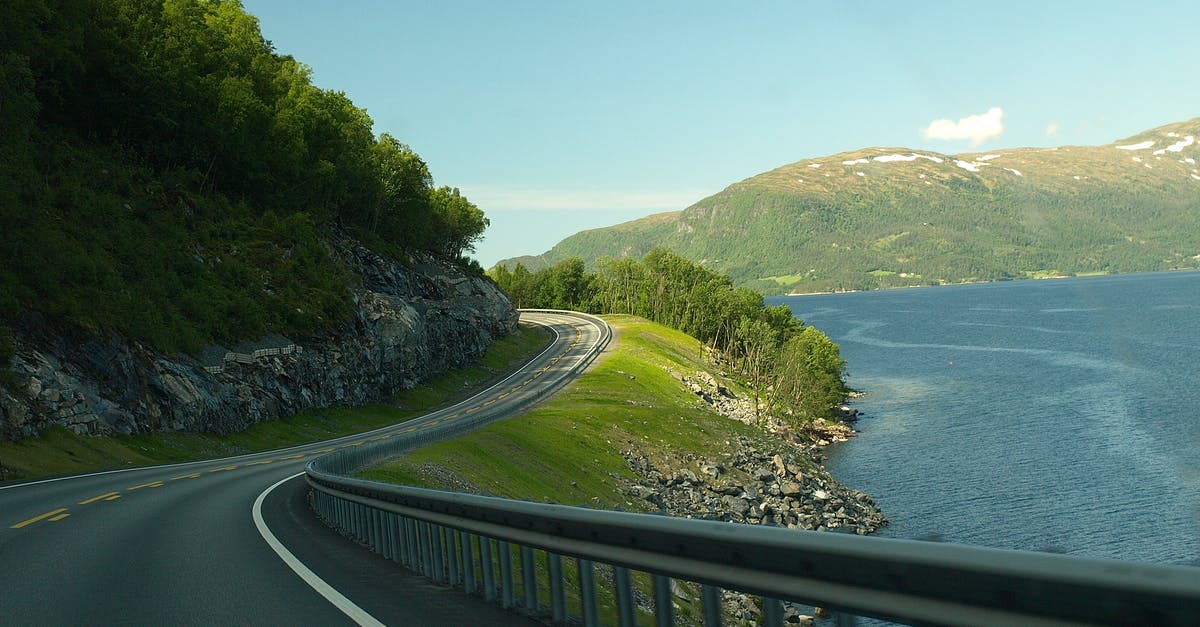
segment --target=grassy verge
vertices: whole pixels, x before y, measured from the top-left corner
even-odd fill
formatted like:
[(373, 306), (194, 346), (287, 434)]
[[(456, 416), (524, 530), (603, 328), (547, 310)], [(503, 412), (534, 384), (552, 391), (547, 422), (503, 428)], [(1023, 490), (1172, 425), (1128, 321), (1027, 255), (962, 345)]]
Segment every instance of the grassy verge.
[(549, 340), (548, 333), (540, 327), (522, 324), (518, 332), (494, 343), (475, 365), (445, 373), (397, 396), (384, 403), (355, 408), (329, 408), (253, 425), (246, 431), (226, 436), (189, 432), (171, 432), (109, 437), (80, 436), (60, 427), (51, 428), (41, 436), (14, 442), (0, 440), (0, 481), (194, 460), (255, 452), (318, 441), (365, 431), (404, 421), (466, 397), (514, 369), (543, 348)]
[[(689, 375), (713, 368), (702, 361), (700, 342), (684, 334), (636, 317), (605, 316), (618, 336), (607, 356), (553, 399), (522, 416), (494, 424), (464, 436), (413, 451), (361, 475), (373, 479), (434, 488), (471, 491), (510, 498), (631, 511), (649, 511), (654, 507), (646, 500), (631, 498), (622, 488), (635, 476), (621, 452), (635, 450), (662, 468), (661, 460), (722, 460), (731, 440), (739, 436), (761, 439), (767, 436), (757, 429), (718, 415), (671, 374)], [(564, 560), (569, 610), (580, 616), (575, 560)], [(608, 586), (600, 586), (599, 606), (604, 624), (616, 623), (615, 602)], [(699, 604), (677, 599), (677, 614), (686, 620), (701, 622)], [(648, 576), (637, 574), (636, 587), (647, 595), (651, 586)], [(538, 564), (540, 586), (545, 586), (545, 563)], [(597, 571), (598, 582), (611, 576)], [(649, 618), (640, 612), (640, 622)]]
[(720, 458), (727, 440), (738, 435), (763, 437), (758, 429), (719, 416), (670, 374), (690, 374), (711, 368), (700, 361), (700, 342), (680, 332), (634, 317), (607, 316), (619, 338), (610, 354), (552, 400), (516, 419), (502, 421), (456, 439), (424, 447), (363, 474), (368, 478), (433, 488), (464, 487), (496, 496), (606, 508), (645, 509), (649, 504), (629, 500), (621, 493), (622, 479), (634, 478), (621, 452), (634, 449), (652, 458), (664, 455)]

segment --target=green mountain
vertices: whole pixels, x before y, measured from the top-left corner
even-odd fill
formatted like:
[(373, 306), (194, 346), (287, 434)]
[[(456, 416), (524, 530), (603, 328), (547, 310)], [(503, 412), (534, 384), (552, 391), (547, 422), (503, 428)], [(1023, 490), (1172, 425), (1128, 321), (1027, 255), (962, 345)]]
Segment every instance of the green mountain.
[(511, 267), (520, 262), (533, 269), (576, 255), (591, 264), (604, 257), (640, 257), (655, 246), (663, 246), (731, 276), (735, 282), (769, 293), (803, 292), (1014, 279), (1084, 273), (1115, 273), (1200, 267), (1200, 118), (1152, 129), (1107, 145), (1009, 149), (953, 155), (896, 147), (876, 147), (795, 162), (738, 182), (682, 211), (663, 213), (607, 228), (584, 231), (562, 241), (544, 255), (501, 261)]

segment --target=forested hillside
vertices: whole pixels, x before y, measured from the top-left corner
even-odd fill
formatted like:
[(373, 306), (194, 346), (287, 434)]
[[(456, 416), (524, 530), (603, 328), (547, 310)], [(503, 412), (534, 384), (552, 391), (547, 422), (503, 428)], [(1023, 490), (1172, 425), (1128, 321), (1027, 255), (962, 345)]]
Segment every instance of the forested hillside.
[(0, 305), (0, 359), (13, 350), (7, 336), (23, 316), (36, 315), (92, 333), (117, 332), (170, 353), (280, 331), (301, 337), (329, 329), (350, 317), (352, 276), (325, 243), (334, 231), (347, 233), (373, 248), (403, 258), (406, 251), (425, 251), (464, 263), (489, 221), (455, 188), (435, 186), (427, 163), (396, 137), (375, 134), (372, 119), (341, 92), (315, 87), (308, 66), (275, 50), (237, 0), (7, 0), (0, 12)]
[(1200, 267), (1200, 118), (1156, 128), (1105, 146), (1007, 149), (955, 155), (903, 148), (872, 148), (796, 162), (734, 184), (680, 212), (660, 214), (608, 228), (585, 231), (565, 239), (544, 255), (500, 262), (512, 270), (519, 260), (534, 270), (576, 255), (591, 265), (603, 258), (638, 257), (659, 245), (731, 276), (735, 283), (770, 293), (876, 288), (974, 281), (1004, 280), (1083, 273), (1114, 273)]

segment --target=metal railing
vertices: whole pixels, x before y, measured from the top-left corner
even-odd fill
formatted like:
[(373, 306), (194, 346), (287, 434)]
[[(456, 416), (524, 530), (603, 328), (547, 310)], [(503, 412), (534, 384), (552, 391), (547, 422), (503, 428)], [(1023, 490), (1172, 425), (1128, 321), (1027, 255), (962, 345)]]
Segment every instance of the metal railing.
[[(808, 531), (571, 507), (399, 486), (354, 478), (349, 476), (404, 449), (446, 438), (476, 426), (456, 423), (434, 433), (414, 433), (407, 440), (370, 443), (317, 458), (306, 467), (314, 511), (338, 530), (378, 553), (432, 579), (507, 607), (547, 613), (557, 623), (579, 620), (587, 626), (604, 622), (633, 625), (650, 610), (657, 626), (675, 625), (677, 604), (697, 622), (718, 626), (722, 621), (721, 589), (734, 590), (760, 596), (763, 625), (783, 625), (783, 600), (826, 607), (841, 612), (909, 622), (952, 624), (1115, 624), (1192, 625), (1200, 616), (1200, 569)], [(698, 598), (689, 602), (686, 592), (673, 590), (672, 578), (700, 585)], [(598, 348), (574, 367), (583, 368)]]

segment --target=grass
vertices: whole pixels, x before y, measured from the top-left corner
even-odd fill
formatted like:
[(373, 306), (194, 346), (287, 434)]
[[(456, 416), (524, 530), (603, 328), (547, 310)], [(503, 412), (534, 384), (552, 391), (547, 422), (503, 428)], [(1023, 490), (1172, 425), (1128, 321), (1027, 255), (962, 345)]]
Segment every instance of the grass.
[(465, 436), (416, 450), (362, 475), (368, 478), (425, 487), (446, 488), (467, 483), (480, 492), (504, 497), (596, 507), (649, 510), (649, 503), (627, 500), (621, 489), (624, 480), (634, 479), (621, 451), (636, 450), (652, 458), (667, 456), (721, 457), (726, 441), (736, 435), (758, 435), (760, 431), (717, 415), (669, 373), (688, 374), (709, 369), (700, 361), (700, 343), (687, 335), (644, 320), (626, 316), (608, 316), (619, 337), (611, 354), (553, 399), (518, 418), (499, 422)]
[[(652, 503), (629, 497), (622, 488), (636, 478), (621, 452), (635, 450), (661, 469), (687, 464), (696, 472), (701, 460), (723, 460), (734, 437), (745, 436), (760, 440), (766, 437), (760, 430), (718, 415), (671, 374), (690, 375), (702, 370), (719, 375), (700, 358), (701, 343), (683, 333), (631, 316), (604, 316), (617, 333), (609, 354), (556, 397), (521, 416), (494, 424), (461, 437), (418, 449), (362, 474), (371, 479), (441, 489), (464, 489), (500, 497), (631, 511), (653, 511)], [(563, 559), (569, 609), (576, 616), (580, 615), (575, 560)], [(598, 604), (603, 624), (616, 623), (616, 603), (608, 585), (598, 585)], [(678, 616), (701, 622), (699, 604), (676, 599)], [(635, 572), (635, 585), (644, 594), (650, 594), (650, 576)], [(541, 599), (547, 598), (545, 565), (538, 563)], [(608, 580), (609, 571), (597, 572), (597, 582)], [(649, 614), (639, 613), (639, 621), (648, 624)], [(741, 472), (725, 461), (729, 472)]]
[(62, 427), (52, 427), (39, 437), (16, 441), (0, 441), (0, 480), (24, 479), (166, 463), (173, 463), (256, 452), (313, 442), (366, 431), (401, 422), (466, 397), (517, 367), (545, 347), (549, 340), (548, 333), (539, 326), (521, 325), (518, 332), (495, 342), (475, 365), (447, 372), (381, 403), (354, 408), (328, 408), (253, 425), (245, 431), (227, 436), (190, 432), (171, 432), (105, 437), (80, 436)]

